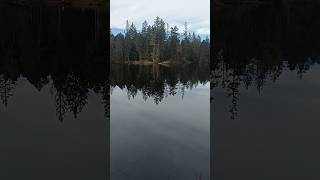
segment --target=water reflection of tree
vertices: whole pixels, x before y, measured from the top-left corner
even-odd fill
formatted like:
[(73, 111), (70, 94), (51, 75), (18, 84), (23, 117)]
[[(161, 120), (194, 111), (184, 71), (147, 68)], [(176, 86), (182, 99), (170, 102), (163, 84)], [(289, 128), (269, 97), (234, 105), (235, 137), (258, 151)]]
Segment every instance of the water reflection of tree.
[(2, 104), (4, 104), (6, 106), (8, 105), (8, 101), (11, 96), (13, 96), (13, 93), (12, 92), (15, 87), (15, 82), (10, 79), (6, 78), (2, 75), (0, 75), (0, 97)]
[(128, 98), (135, 98), (139, 92), (142, 96), (145, 101), (149, 98), (152, 98), (155, 103), (158, 104), (165, 98), (169, 96), (174, 96), (179, 95), (183, 97), (186, 90), (194, 88), (200, 84), (206, 84), (209, 80), (208, 73), (209, 75), (209, 67), (200, 69), (200, 68), (192, 66), (179, 67), (165, 67), (157, 65), (152, 66), (132, 65), (118, 65), (114, 64), (111, 70), (111, 82), (110, 84), (111, 88), (118, 87), (123, 90), (127, 91)]
[(58, 118), (62, 123), (65, 114), (67, 110), (67, 104), (65, 94), (63, 94), (62, 87), (56, 87), (55, 101), (56, 111)]
[(53, 81), (53, 85), (56, 90), (55, 94), (55, 98), (56, 110), (58, 114), (59, 119), (61, 122), (66, 111), (69, 111), (73, 113), (75, 119), (77, 116), (82, 110), (83, 108), (87, 103), (88, 93), (88, 87), (82, 81), (81, 83), (81, 79), (74, 74), (69, 74), (61, 81)]
[(109, 120), (110, 104), (110, 88), (109, 81), (105, 81), (103, 88), (101, 90), (102, 98), (102, 102), (104, 106), (105, 111), (105, 115), (108, 119)]
[(276, 82), (284, 71), (296, 71), (299, 78), (303, 78), (303, 74), (307, 73), (311, 66), (316, 63), (320, 63), (320, 33), (320, 24), (317, 20), (320, 16), (318, 9), (320, 4), (314, 3), (308, 3), (298, 6), (294, 3), (286, 3), (281, 6), (270, 5), (259, 5), (255, 6), (247, 5), (240, 5), (216, 6), (214, 10), (215, 15), (214, 26), (215, 37), (213, 43), (215, 51), (211, 63), (211, 104), (213, 101), (215, 88), (224, 88), (231, 99), (230, 113), (233, 120), (238, 110), (238, 104), (240, 91), (244, 88), (255, 87), (258, 93), (262, 93), (264, 86), (269, 82)]

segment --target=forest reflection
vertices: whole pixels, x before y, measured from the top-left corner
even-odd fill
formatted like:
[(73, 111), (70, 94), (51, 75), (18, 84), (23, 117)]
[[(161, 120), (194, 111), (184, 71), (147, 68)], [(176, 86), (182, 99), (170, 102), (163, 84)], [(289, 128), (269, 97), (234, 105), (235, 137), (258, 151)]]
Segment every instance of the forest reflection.
[(64, 117), (67, 112), (71, 112), (76, 119), (77, 116), (82, 110), (84, 106), (88, 103), (87, 101), (90, 91), (101, 96), (101, 102), (105, 108), (105, 116), (108, 117), (109, 95), (109, 87), (106, 74), (100, 76), (88, 78), (89, 74), (85, 74), (83, 75), (75, 72), (65, 73), (64, 75), (59, 74), (44, 74), (41, 76), (36, 75), (19, 74), (19, 72), (14, 72), (16, 70), (10, 69), (8, 70), (12, 71), (17, 74), (10, 74), (4, 73), (0, 75), (0, 95), (1, 103), (6, 107), (9, 105), (11, 96), (14, 96), (14, 90), (16, 86), (18, 81), (22, 78), (26, 78), (29, 83), (31, 84), (40, 92), (44, 86), (49, 85), (51, 94), (54, 98), (56, 109), (58, 119), (62, 122)]
[(239, 94), (250, 87), (255, 87), (260, 94), (263, 94), (263, 87), (269, 83), (278, 81), (282, 74), (287, 71), (295, 71), (297, 74), (297, 78), (302, 78), (314, 64), (320, 64), (320, 25), (318, 20), (320, 16), (319, 8), (320, 4), (317, 2), (293, 3), (286, 3), (286, 1), (280, 1), (277, 3), (272, 3), (259, 5), (253, 4), (224, 5), (222, 4), (215, 6), (214, 11), (215, 16), (214, 21), (214, 52), (211, 64), (211, 105), (214, 105), (215, 89), (220, 88), (224, 89), (227, 96), (231, 99), (231, 103), (229, 111), (231, 119), (235, 119), (238, 112)]
[(154, 102), (154, 103), (158, 104), (165, 98), (169, 96), (181, 96), (182, 99), (186, 90), (190, 90), (197, 87), (199, 85), (204, 85), (209, 82), (208, 73), (209, 75), (209, 70), (208, 66), (204, 67), (199, 67), (184, 65), (186, 66), (178, 67), (174, 66), (172, 67), (168, 67), (160, 65), (151, 65), (147, 66), (143, 65), (133, 65), (113, 64), (110, 72), (111, 78), (110, 84), (111, 88), (111, 95), (112, 91), (115, 87), (119, 87), (122, 90), (126, 90), (129, 100), (134, 97), (140, 92), (142, 96), (145, 101), (150, 97)]
[(14, 90), (17, 86), (17, 81), (23, 77), (40, 92), (44, 86), (49, 85), (51, 93), (54, 98), (58, 120), (62, 121), (67, 112), (71, 112), (75, 118), (82, 110), (86, 104), (90, 91), (101, 96), (101, 102), (105, 108), (105, 114), (108, 118), (109, 96), (109, 90), (107, 69), (109, 68), (107, 61), (106, 51), (107, 47), (106, 34), (107, 25), (105, 7), (87, 8), (73, 8), (51, 7), (47, 6), (43, 7), (39, 7), (8, 5), (0, 4), (0, 97), (1, 103), (5, 106), (10, 106), (10, 97), (14, 96)]

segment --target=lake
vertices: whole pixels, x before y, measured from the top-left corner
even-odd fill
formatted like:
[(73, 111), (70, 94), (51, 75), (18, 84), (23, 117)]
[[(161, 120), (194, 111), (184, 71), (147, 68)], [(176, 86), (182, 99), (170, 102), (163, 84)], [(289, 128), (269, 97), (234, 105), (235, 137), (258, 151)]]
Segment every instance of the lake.
[(210, 149), (210, 90), (208, 72), (205, 68), (201, 70), (193, 67), (178, 68), (155, 65), (151, 66), (135, 65), (121, 65), (111, 64), (110, 99), (110, 135), (111, 179), (123, 180), (128, 179), (200, 179), (209, 179)]
[(319, 139), (320, 135), (319, 127), (320, 83), (320, 37), (319, 33), (320, 25), (317, 20), (320, 16), (318, 9), (319, 3), (293, 3), (284, 4), (246, 5), (215, 6), (215, 39), (214, 44), (215, 50), (211, 67), (211, 136), (212, 178), (216, 180), (230, 180), (239, 179), (254, 180), (259, 179), (263, 180), (271, 179), (275, 180), (290, 179), (320, 179), (319, 155), (320, 145)]
[[(47, 83), (40, 88), (30, 82), (29, 77), (20, 76), (15, 80), (8, 79), (2, 73), (0, 76), (0, 96), (1, 102), (0, 107), (1, 143), (1, 179), (22, 179), (26, 178), (35, 179), (102, 179), (106, 178), (107, 161), (107, 143), (109, 140), (106, 134), (107, 111), (103, 102), (103, 91), (94, 92), (93, 89), (81, 88), (78, 83), (76, 76), (70, 75), (66, 77), (67, 81), (60, 83), (48, 76)], [(64, 88), (59, 89), (59, 86)]]

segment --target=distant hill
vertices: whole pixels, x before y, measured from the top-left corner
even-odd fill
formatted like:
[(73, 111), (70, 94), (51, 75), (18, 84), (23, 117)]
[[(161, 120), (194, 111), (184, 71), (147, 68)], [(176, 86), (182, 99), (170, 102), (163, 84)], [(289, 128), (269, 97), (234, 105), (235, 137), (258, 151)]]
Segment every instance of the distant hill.
[[(117, 35), (115, 34), (122, 33), (124, 34), (124, 29), (116, 28), (111, 28), (111, 30), (112, 34)], [(206, 39), (206, 37), (209, 37), (210, 39), (210, 35), (206, 34), (199, 34), (199, 36), (200, 36), (202, 40)], [(181, 34), (179, 38), (182, 39), (185, 37), (182, 35)]]
[(111, 28), (112, 35), (113, 34), (115, 35), (119, 33), (124, 33), (124, 29), (116, 28)]

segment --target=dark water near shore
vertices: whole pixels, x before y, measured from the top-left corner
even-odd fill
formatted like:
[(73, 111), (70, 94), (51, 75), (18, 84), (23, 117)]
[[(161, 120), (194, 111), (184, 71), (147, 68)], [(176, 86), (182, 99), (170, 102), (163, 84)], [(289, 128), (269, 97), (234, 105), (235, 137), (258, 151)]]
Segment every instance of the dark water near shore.
[(214, 58), (211, 65), (211, 109), (212, 179), (219, 180), (225, 180), (244, 179), (248, 180), (265, 179), (281, 180), (286, 179), (320, 179), (319, 155), (320, 145), (319, 139), (320, 135), (319, 127), (320, 83), (320, 24), (318, 20), (320, 16), (318, 3), (301, 2), (299, 3), (285, 3), (262, 5), (217, 6), (214, 10), (214, 49)]
[(130, 179), (188, 179), (193, 180), (201, 178), (202, 180), (209, 179), (210, 149), (210, 139), (209, 99), (210, 93), (209, 89), (208, 68), (198, 69), (194, 67), (177, 68), (171, 67), (155, 66), (123, 65), (125, 66), (111, 65), (111, 108), (110, 115), (111, 121), (110, 125), (111, 133), (111, 179), (123, 180)]
[(0, 179), (9, 180), (27, 179), (40, 180), (100, 179), (105, 180), (109, 169), (108, 135), (109, 117), (109, 87), (106, 57), (106, 33), (102, 33), (107, 29), (106, 22), (106, 10), (100, 9), (76, 9), (72, 8), (16, 6), (0, 5), (0, 12), (0, 142)]

